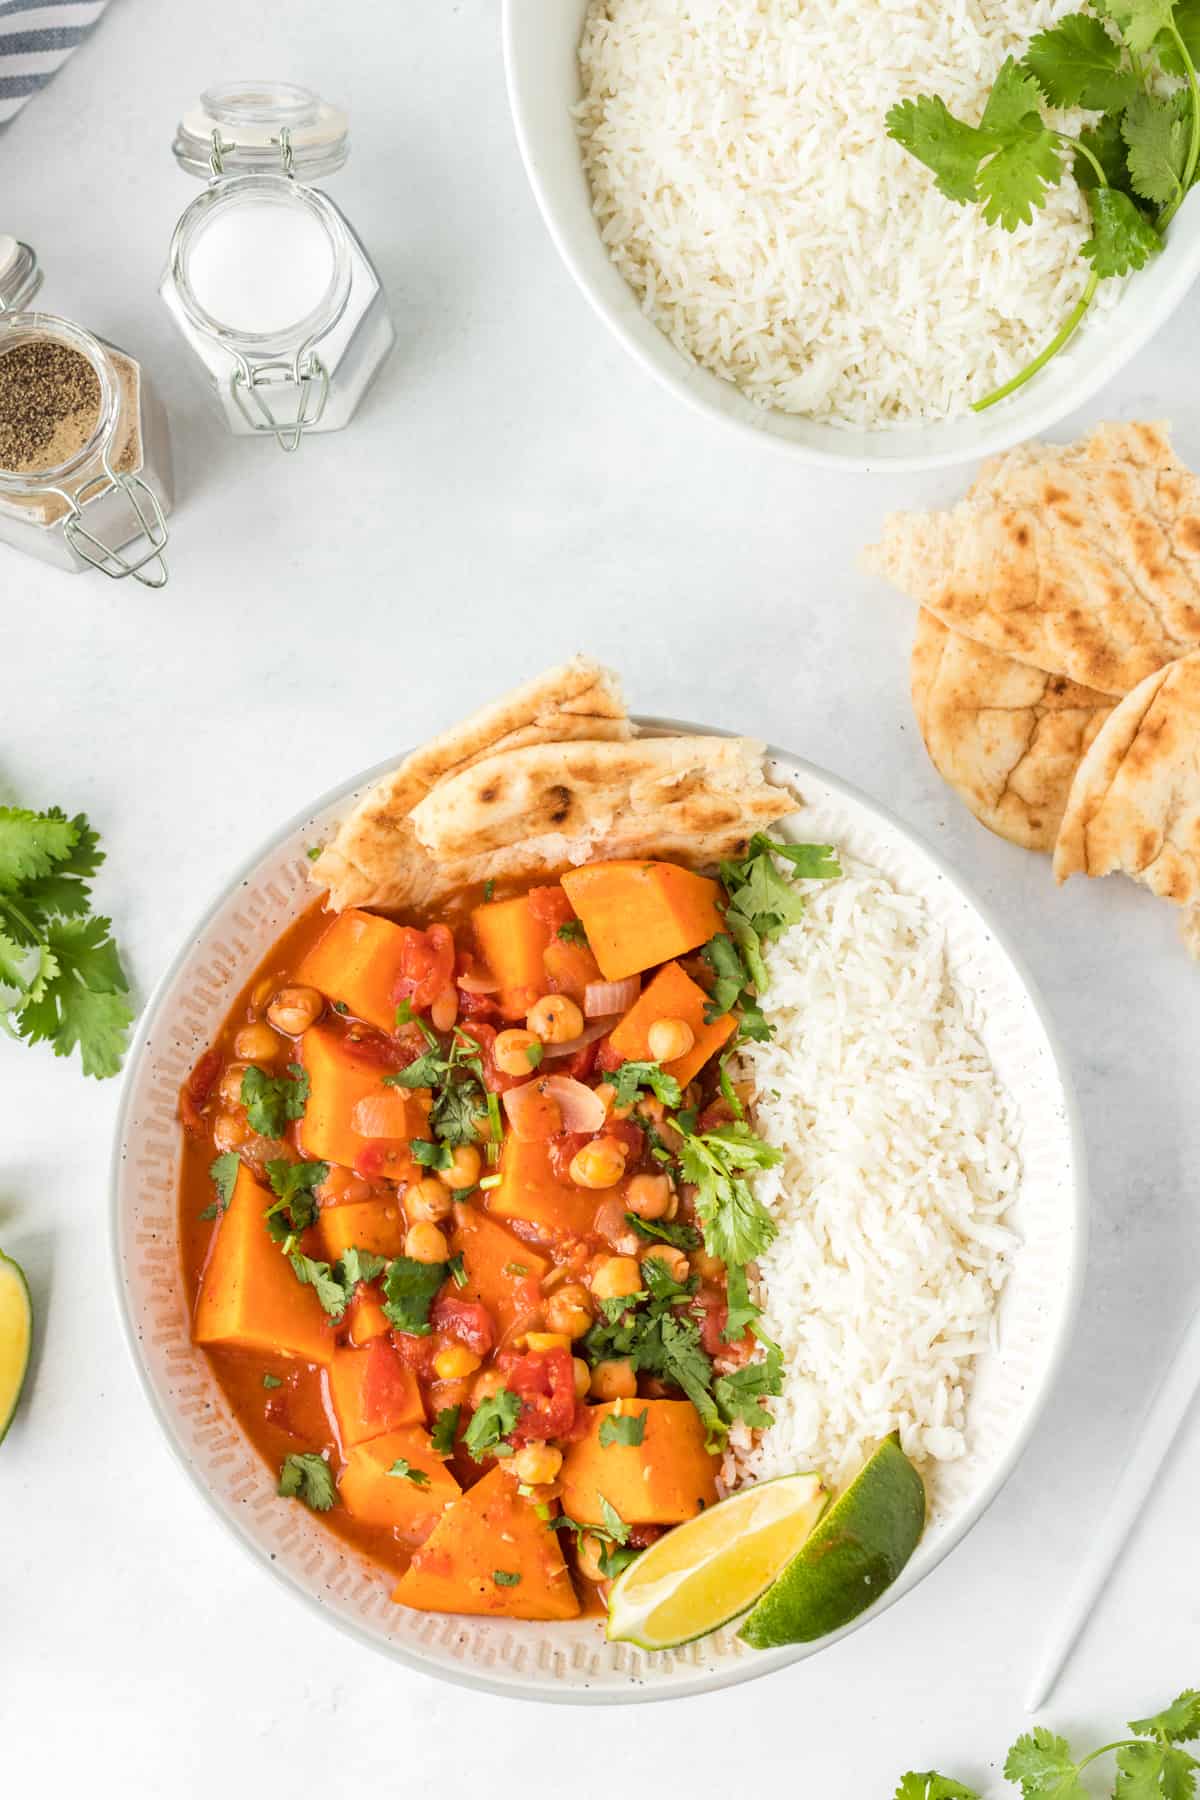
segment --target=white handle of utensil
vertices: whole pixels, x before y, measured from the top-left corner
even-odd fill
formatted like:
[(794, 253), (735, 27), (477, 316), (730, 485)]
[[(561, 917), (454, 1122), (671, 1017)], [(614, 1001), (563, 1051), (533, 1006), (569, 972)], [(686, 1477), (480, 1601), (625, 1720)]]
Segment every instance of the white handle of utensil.
[(1048, 1699), (1094, 1606), (1099, 1593), (1145, 1503), (1200, 1386), (1200, 1312), (1198, 1308), (1156, 1394), (1099, 1531), (1083, 1560), (1063, 1611), (1055, 1625), (1027, 1697), (1026, 1706), (1032, 1713)]

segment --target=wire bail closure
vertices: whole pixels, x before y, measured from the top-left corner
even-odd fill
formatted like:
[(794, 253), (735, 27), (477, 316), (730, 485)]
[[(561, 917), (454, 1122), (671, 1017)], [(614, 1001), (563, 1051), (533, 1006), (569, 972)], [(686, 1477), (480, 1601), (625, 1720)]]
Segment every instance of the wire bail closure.
[[(232, 396), (240, 412), (253, 433), (273, 436), (282, 450), (290, 454), (298, 449), (306, 431), (316, 426), (323, 414), (329, 390), (328, 372), (318, 356), (307, 352), (307, 346), (301, 346), (293, 359), (261, 362), (251, 365), (244, 355), (237, 353), (237, 364), (230, 382)], [(295, 414), (289, 419), (279, 420), (272, 410), (267, 390), (297, 389)]]
[[(167, 583), (169, 574), (164, 554), (169, 535), (161, 505), (152, 488), (139, 476), (117, 473), (111, 468), (107, 446), (102, 453), (102, 472), (85, 481), (74, 494), (52, 483), (37, 491), (55, 494), (65, 503), (70, 511), (63, 528), (65, 541), (81, 561), (114, 580), (130, 576), (149, 589), (162, 589)], [(132, 544), (134, 548), (144, 542), (146, 548), (132, 559), (128, 551), (108, 544), (84, 524), (84, 508), (111, 493), (122, 493), (139, 527)]]

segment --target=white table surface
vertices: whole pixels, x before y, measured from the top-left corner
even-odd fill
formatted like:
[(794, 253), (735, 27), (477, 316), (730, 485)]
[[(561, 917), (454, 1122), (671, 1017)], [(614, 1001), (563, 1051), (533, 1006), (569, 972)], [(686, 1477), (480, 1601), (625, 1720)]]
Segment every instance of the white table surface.
[[(109, 1274), (106, 1175), (117, 1084), (84, 1083), (75, 1064), (0, 1041), (0, 1242), (28, 1266), (41, 1320), (33, 1391), (0, 1455), (0, 1784), (7, 1791), (164, 1795), (463, 1791), (467, 1772), (495, 1795), (742, 1791), (748, 1771), (780, 1775), (803, 1800), (882, 1800), (905, 1768), (937, 1766), (995, 1790), (1036, 1649), (1200, 1286), (1196, 984), (1169, 910), (1119, 879), (1054, 891), (1047, 865), (979, 828), (928, 765), (906, 701), (912, 608), (854, 568), (886, 509), (956, 495), (962, 476), (863, 479), (807, 471), (682, 412), (607, 340), (559, 264), (529, 195), (506, 114), (495, 0), (175, 7), (116, 0), (93, 40), (0, 141), (0, 227), (37, 244), (49, 273), (41, 302), (135, 351), (158, 381), (173, 422), (179, 494), (166, 593), (55, 572), (0, 551), (0, 799), (88, 810), (110, 853), (99, 887), (142, 995), (224, 874), (312, 795), (579, 648), (621, 668), (634, 708), (762, 733), (862, 785), (944, 852), (1010, 926), (1054, 1012), (1082, 1099), (1092, 1170), (1093, 1242), (1085, 1302), (1066, 1372), (1029, 1453), (987, 1518), (923, 1587), (867, 1630), (794, 1670), (726, 1694), (603, 1715), (500, 1701), (431, 1682), (349, 1642), (311, 1616), (229, 1542), (172, 1461), (141, 1398), (119, 1330)], [(176, 116), (205, 81), (249, 74), (307, 80), (352, 109), (354, 156), (330, 187), (375, 254), (394, 304), (400, 346), (355, 423), (294, 456), (226, 436), (208, 410), (155, 291), (173, 222), (195, 190), (169, 154)], [(1193, 1494), (1200, 1471), (1197, 1417), (1047, 1717), (1096, 1744), (1200, 1677), (1200, 1577)], [(1194, 301), (1083, 418), (1173, 415), (1182, 450), (1200, 460)]]

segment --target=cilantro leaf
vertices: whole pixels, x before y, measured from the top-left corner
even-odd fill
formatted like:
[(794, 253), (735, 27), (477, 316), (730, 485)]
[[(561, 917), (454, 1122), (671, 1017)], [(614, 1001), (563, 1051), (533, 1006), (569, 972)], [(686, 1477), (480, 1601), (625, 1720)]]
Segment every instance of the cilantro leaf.
[[(698, 1284), (695, 1278), (684, 1283), (677, 1282), (664, 1261), (649, 1253), (640, 1266), (645, 1295), (655, 1300), (674, 1303), (691, 1297)], [(624, 1297), (626, 1304), (633, 1299), (633, 1295)]]
[(978, 129), (955, 118), (939, 97), (924, 95), (895, 104), (886, 115), (886, 134), (935, 173), (937, 189), (950, 200), (964, 204), (974, 203), (978, 197), (976, 181), (978, 166), (987, 146)]
[(283, 1463), (276, 1491), (281, 1497), (298, 1498), (311, 1509), (320, 1512), (329, 1511), (335, 1503), (336, 1489), (333, 1475), (329, 1465), (322, 1456), (315, 1453), (295, 1453), (287, 1455)]
[(349, 1295), (328, 1262), (313, 1259), (298, 1251), (292, 1251), (288, 1257), (298, 1281), (303, 1285), (312, 1286), (323, 1309), (334, 1322), (340, 1322), (344, 1315)]
[(1131, 1721), (1129, 1728), (1136, 1736), (1155, 1736), (1171, 1742), (1185, 1742), (1200, 1738), (1200, 1690), (1186, 1689), (1163, 1711), (1146, 1719)]
[(727, 1320), (721, 1335), (724, 1342), (737, 1342), (760, 1315), (761, 1311), (750, 1297), (747, 1272), (743, 1265), (733, 1264), (727, 1269)]
[(406, 1067), (385, 1075), (382, 1079), (383, 1085), (411, 1089), (436, 1087), (448, 1065), (446, 1060), (438, 1050), (431, 1050), (422, 1054)]
[[(1187, 50), (1194, 66), (1200, 65), (1200, 0), (1177, 0), (1174, 12), (1174, 25)], [(1187, 73), (1186, 65), (1174, 36), (1168, 29), (1160, 32), (1155, 46), (1163, 71), (1183, 78)]]
[(230, 1151), (217, 1156), (209, 1166), (209, 1174), (217, 1191), (219, 1203), (219, 1210), (223, 1211), (229, 1206), (240, 1169), (240, 1159), (237, 1153)]
[(601, 1421), (598, 1437), (601, 1449), (616, 1445), (631, 1447), (640, 1446), (643, 1441), (648, 1409), (644, 1409), (640, 1414), (610, 1413)]
[(285, 1159), (270, 1159), (265, 1165), (270, 1187), (277, 1197), (264, 1214), (269, 1234), (275, 1242), (282, 1243), (307, 1230), (317, 1221), (318, 1209), (313, 1189), (323, 1183), (329, 1175), (329, 1165), (322, 1162), (291, 1162)]
[(423, 1167), (435, 1170), (452, 1168), (453, 1162), (451, 1147), (432, 1140), (414, 1139), (410, 1143), (410, 1148), (414, 1161)]
[(1048, 1796), (1052, 1800), (1087, 1800), (1086, 1791), (1080, 1781), (1078, 1768), (1071, 1756), (1068, 1742), (1040, 1725), (1019, 1737), (1010, 1750), (1004, 1766), (1005, 1779), (1020, 1784), (1025, 1800), (1032, 1800), (1032, 1796)]
[(1121, 1745), (1115, 1753), (1118, 1771), (1113, 1800), (1192, 1800), (1196, 1790), (1194, 1771), (1200, 1764), (1184, 1750), (1161, 1741)]
[(598, 1495), (605, 1533), (618, 1545), (624, 1545), (628, 1540), (631, 1530), (617, 1511), (603, 1494)]
[(1119, 31), (1126, 46), (1136, 54), (1143, 54), (1151, 49), (1160, 32), (1168, 30), (1172, 23), (1174, 12), (1174, 0), (1092, 0), (1093, 10), (1112, 21)]
[(1024, 66), (1033, 74), (1048, 105), (1060, 108), (1082, 107), (1093, 111), (1118, 111), (1127, 105), (1138, 89), (1131, 69), (1122, 66), (1121, 50), (1098, 18), (1082, 12), (1068, 15), (1033, 38), (1024, 55)]
[(78, 824), (55, 808), (41, 814), (25, 809), (0, 806), (0, 892), (14, 893), (30, 882), (50, 875), (53, 869), (69, 857), (79, 838)]
[(1142, 92), (1135, 96), (1123, 115), (1121, 129), (1128, 153), (1127, 162), (1130, 181), (1137, 195), (1158, 206), (1165, 206), (1179, 195), (1187, 156), (1190, 131), (1190, 96), (1186, 89), (1171, 96), (1162, 97)]
[(127, 1045), (129, 1027), (135, 1015), (124, 997), (129, 988), (107, 917), (94, 916), (85, 918), (55, 919), (46, 924), (43, 941), (56, 969), (44, 982), (39, 996), (22, 1006), (15, 1027), (17, 1034), (32, 1043), (50, 1041), (56, 1056), (67, 1056), (78, 1046), (84, 1074), (102, 1078), (118, 1073)]
[(709, 1005), (706, 1009), (706, 1022), (710, 1023), (733, 1010), (744, 990), (751, 986), (750, 974), (734, 941), (726, 932), (715, 936), (702, 947), (701, 954), (712, 969), (716, 978), (710, 991)]
[(910, 1772), (903, 1776), (895, 1792), (894, 1800), (981, 1800), (977, 1791), (933, 1771), (921, 1773)]
[(383, 1309), (390, 1322), (397, 1330), (413, 1335), (429, 1335), (429, 1312), (434, 1298), (446, 1278), (447, 1264), (443, 1262), (427, 1263), (405, 1256), (398, 1256), (389, 1264), (384, 1279), (385, 1302)]
[(1088, 199), (1092, 217), (1092, 236), (1081, 246), (1081, 254), (1089, 259), (1098, 277), (1121, 276), (1141, 267), (1162, 248), (1162, 242), (1153, 226), (1128, 196), (1114, 189), (1096, 187), (1089, 192)]
[(677, 1079), (664, 1071), (661, 1063), (656, 1061), (624, 1061), (616, 1072), (607, 1077), (615, 1088), (614, 1106), (627, 1106), (634, 1102), (640, 1088), (648, 1088), (663, 1105), (670, 1108), (678, 1107), (682, 1100), (682, 1090)]
[(386, 1472), (387, 1476), (405, 1479), (418, 1488), (430, 1486), (430, 1477), (427, 1472), (414, 1466), (403, 1456), (397, 1458)]
[(1056, 134), (1043, 121), (1040, 110), (1041, 93), (1035, 78), (1010, 57), (1004, 62), (990, 93), (979, 129), (995, 142), (996, 148), (980, 167), (977, 184), (986, 222), (1011, 231), (1032, 219), (1034, 211), (1044, 206), (1047, 190), (1060, 182), (1064, 168)]
[(387, 1259), (375, 1253), (364, 1251), (351, 1245), (344, 1252), (335, 1267), (335, 1276), (350, 1293), (360, 1283), (369, 1283), (375, 1280), (387, 1265)]
[(714, 1385), (714, 1397), (721, 1416), (728, 1425), (740, 1420), (753, 1429), (759, 1429), (774, 1423), (773, 1416), (765, 1404), (766, 1399), (779, 1396), (783, 1386), (783, 1357), (777, 1346), (770, 1345), (765, 1359), (752, 1361), (726, 1374), (718, 1376)]
[(678, 1157), (684, 1179), (697, 1185), (696, 1211), (709, 1253), (731, 1266), (754, 1260), (772, 1243), (777, 1231), (775, 1223), (740, 1171), (773, 1167), (781, 1160), (782, 1152), (762, 1140), (741, 1120), (700, 1135), (686, 1134)]
[(445, 1458), (453, 1454), (461, 1411), (461, 1406), (457, 1405), (452, 1407), (439, 1409), (431, 1433), (431, 1447), (434, 1453)]
[(663, 1242), (679, 1249), (688, 1250), (698, 1248), (702, 1241), (701, 1234), (693, 1227), (682, 1221), (648, 1220), (630, 1212), (625, 1212), (625, 1222), (640, 1236), (647, 1239)]
[(303, 1115), (309, 1094), (310, 1084), (308, 1074), (300, 1064), (287, 1064), (287, 1076), (272, 1077), (254, 1063), (248, 1066), (242, 1078), (240, 1097), (251, 1130), (261, 1136), (272, 1139), (281, 1139), (289, 1122), (300, 1119)]
[(583, 946), (588, 946), (588, 939), (582, 920), (575, 918), (565, 922), (558, 927), (556, 934), (559, 940)]
[(513, 1587), (519, 1584), (522, 1578), (519, 1572), (496, 1569), (493, 1573), (493, 1582), (500, 1587)]
[(499, 1454), (505, 1440), (516, 1424), (520, 1413), (521, 1405), (518, 1395), (502, 1386), (495, 1394), (484, 1399), (476, 1409), (464, 1435), (464, 1444), (475, 1461), (481, 1461), (487, 1453)]
[(262, 1378), (262, 1387), (266, 1390), (275, 1390), (280, 1388), (283, 1384), (281, 1378), (271, 1373), (265, 1373)]
[[(1109, 185), (1123, 192), (1132, 193), (1127, 158), (1128, 154), (1123, 132), (1123, 114), (1109, 111), (1092, 127), (1080, 133), (1079, 142), (1098, 162)], [(1086, 192), (1099, 185), (1095, 169), (1086, 155), (1076, 153), (1072, 171), (1077, 184)]]

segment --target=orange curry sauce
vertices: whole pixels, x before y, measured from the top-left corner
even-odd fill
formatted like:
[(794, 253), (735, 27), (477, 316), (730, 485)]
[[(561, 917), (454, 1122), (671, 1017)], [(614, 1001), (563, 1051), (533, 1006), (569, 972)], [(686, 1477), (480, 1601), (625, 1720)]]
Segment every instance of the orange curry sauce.
[[(665, 1171), (675, 1142), (661, 1102), (642, 1084), (629, 1105), (614, 1105), (613, 1073), (628, 1061), (658, 1061), (706, 1126), (731, 1116), (717, 1092), (716, 1054), (735, 1028), (733, 1018), (705, 1020), (711, 972), (698, 950), (721, 927), (717, 884), (667, 862), (594, 864), (537, 887), (506, 881), (457, 895), (420, 920), (313, 906), (284, 934), (244, 990), (182, 1092), (181, 1246), (196, 1335), (243, 1430), (274, 1471), (293, 1455), (323, 1454), (339, 1488), (323, 1524), (398, 1578), (397, 1600), (423, 1609), (529, 1618), (566, 1618), (597, 1604), (613, 1540), (551, 1528), (560, 1510), (585, 1527), (619, 1515), (634, 1550), (714, 1501), (716, 1469), (697, 1410), (676, 1388), (599, 1349), (586, 1334), (621, 1314), (620, 1299), (645, 1290), (644, 1261), (657, 1258), (683, 1289), (674, 1310), (718, 1371), (746, 1360), (750, 1341), (724, 1344), (725, 1269), (702, 1248), (687, 1187)], [(432, 1049), (479, 1059), (453, 1123), (439, 1122), (437, 1091), (387, 1082)], [(308, 1100), (272, 1139), (250, 1128), (243, 1088), (250, 1066)], [(282, 1169), (303, 1159), (327, 1169), (293, 1214), (267, 1227)], [(506, 1435), (474, 1455), (463, 1440), (479, 1408), (507, 1396)], [(396, 1322), (389, 1283), (432, 1266), (436, 1291)], [(330, 1309), (293, 1267), (292, 1252), (343, 1280)], [(239, 1156), (228, 1209), (219, 1209), (210, 1165)], [(371, 1255), (375, 1278), (349, 1285), (340, 1261), (350, 1249)], [(630, 1224), (629, 1213), (681, 1240), (667, 1244)], [(617, 999), (620, 1010), (592, 1020), (584, 1008)]]

